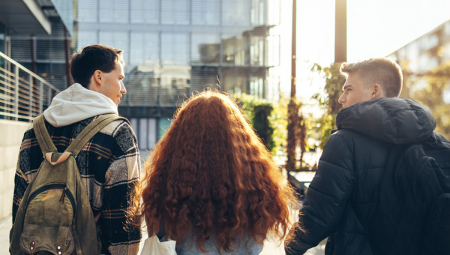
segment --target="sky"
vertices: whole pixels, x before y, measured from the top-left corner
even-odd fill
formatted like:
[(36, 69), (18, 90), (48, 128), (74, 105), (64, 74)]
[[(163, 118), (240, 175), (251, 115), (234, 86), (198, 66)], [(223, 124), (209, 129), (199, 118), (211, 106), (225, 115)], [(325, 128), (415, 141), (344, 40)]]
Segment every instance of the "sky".
[(450, 0), (379, 0), (375, 1), (363, 0), (347, 0), (348, 14), (348, 61), (355, 61), (372, 57), (385, 56), (433, 29), (448, 20), (450, 20)]
[[(391, 53), (450, 19), (450, 0), (347, 0), (347, 61), (352, 62), (369, 58), (386, 56)], [(318, 63), (322, 65), (328, 65), (334, 61), (334, 36), (335, 0), (297, 0), (297, 98), (309, 98), (320, 89), (324, 79), (316, 75), (311, 74), (310, 70), (312, 63)], [(281, 0), (281, 24), (280, 28), (281, 40), (281, 60), (280, 64), (281, 88), (288, 94), (290, 90), (290, 56), (292, 25), (292, 0)]]

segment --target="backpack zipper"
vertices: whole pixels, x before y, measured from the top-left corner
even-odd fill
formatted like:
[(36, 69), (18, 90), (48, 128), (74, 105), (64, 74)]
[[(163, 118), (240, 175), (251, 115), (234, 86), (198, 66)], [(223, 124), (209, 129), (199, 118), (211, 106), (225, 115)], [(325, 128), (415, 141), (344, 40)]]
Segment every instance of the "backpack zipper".
[(29, 204), (38, 194), (50, 189), (63, 189), (63, 192), (61, 197), (60, 200), (61, 201), (63, 202), (63, 200), (62, 200), (66, 194), (72, 206), (73, 212), (73, 219), (75, 219), (76, 209), (75, 205), (75, 201), (72, 193), (68, 190), (66, 185), (64, 184), (52, 184), (48, 185), (41, 187), (33, 192), (29, 197), (28, 203), (25, 209), (25, 211), (26, 211)]
[(64, 203), (64, 200), (62, 199), (64, 199), (67, 188), (68, 187), (64, 187), (63, 192), (62, 190), (62, 194), (59, 200), (59, 202)]

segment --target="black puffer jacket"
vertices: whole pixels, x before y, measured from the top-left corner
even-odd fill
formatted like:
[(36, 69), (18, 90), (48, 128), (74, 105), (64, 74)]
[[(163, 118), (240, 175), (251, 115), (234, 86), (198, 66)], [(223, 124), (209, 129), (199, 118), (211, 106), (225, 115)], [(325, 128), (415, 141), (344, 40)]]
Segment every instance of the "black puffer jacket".
[[(392, 148), (397, 148), (408, 144), (429, 142), (449, 145), (447, 140), (441, 135), (433, 131), (436, 123), (429, 111), (415, 101), (401, 98), (382, 98), (358, 103), (344, 109), (339, 113), (336, 120), (338, 131), (331, 135), (324, 149), (317, 172), (309, 187), (300, 215), (300, 221), (305, 231), (296, 230), (296, 234), (293, 240), (286, 245), (286, 254), (303, 254), (310, 248), (315, 246), (328, 236), (326, 255), (354, 255), (358, 254), (371, 255), (377, 253), (379, 243), (370, 240), (364, 226), (370, 219), (369, 215), (377, 208), (377, 190), (383, 181), (383, 171), (387, 165)], [(396, 226), (380, 226), (382, 234), (397, 231)], [(419, 226), (410, 226), (414, 228)]]

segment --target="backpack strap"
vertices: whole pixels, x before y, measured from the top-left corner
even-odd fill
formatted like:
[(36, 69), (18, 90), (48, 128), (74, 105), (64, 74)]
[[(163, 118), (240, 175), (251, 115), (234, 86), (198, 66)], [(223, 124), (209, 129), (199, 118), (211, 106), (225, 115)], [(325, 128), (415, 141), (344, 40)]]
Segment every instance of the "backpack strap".
[(102, 115), (89, 124), (72, 142), (66, 150), (66, 152), (71, 152), (75, 159), (85, 145), (92, 137), (106, 126), (112, 122), (116, 120), (120, 119), (124, 120), (129, 123), (128, 120), (115, 114), (106, 114)]
[(40, 147), (44, 156), (49, 152), (56, 152), (57, 150), (49, 134), (45, 125), (44, 118), (44, 114), (42, 114), (33, 120), (33, 128)]

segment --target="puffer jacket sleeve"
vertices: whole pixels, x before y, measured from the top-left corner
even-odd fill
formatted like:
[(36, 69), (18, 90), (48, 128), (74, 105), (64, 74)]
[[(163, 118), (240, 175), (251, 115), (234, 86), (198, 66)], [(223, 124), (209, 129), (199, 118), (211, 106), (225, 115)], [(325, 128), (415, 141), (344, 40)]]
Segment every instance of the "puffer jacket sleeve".
[(354, 176), (353, 171), (353, 152), (352, 143), (344, 138), (339, 131), (330, 137), (325, 147), (318, 166), (318, 170), (310, 185), (299, 216), (299, 227), (297, 226), (295, 230), (295, 235), (291, 241), (286, 244), (286, 254), (303, 254), (310, 248), (317, 246), (321, 241), (334, 232), (335, 229), (342, 216), (352, 192)]

